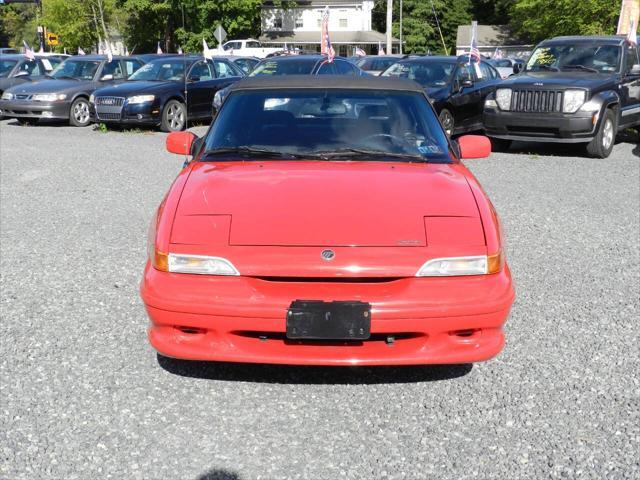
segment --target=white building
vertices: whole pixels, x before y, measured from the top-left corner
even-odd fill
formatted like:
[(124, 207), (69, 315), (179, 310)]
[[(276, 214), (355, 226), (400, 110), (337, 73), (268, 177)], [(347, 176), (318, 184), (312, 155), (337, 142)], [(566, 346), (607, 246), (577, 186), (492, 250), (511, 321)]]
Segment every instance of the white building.
[[(382, 33), (372, 30), (371, 18), (375, 0), (298, 0), (295, 8), (286, 10), (275, 6), (273, 1), (263, 1), (261, 16), (261, 28), (262, 34), (260, 39), (265, 45), (294, 47), (306, 50), (320, 51), (321, 26), (322, 18), (325, 7), (329, 7), (329, 30), (331, 42), (338, 55), (352, 55), (353, 49), (357, 46), (370, 53), (377, 53), (379, 44), (385, 49), (386, 36)], [(394, 50), (398, 48), (400, 41), (393, 39)]]

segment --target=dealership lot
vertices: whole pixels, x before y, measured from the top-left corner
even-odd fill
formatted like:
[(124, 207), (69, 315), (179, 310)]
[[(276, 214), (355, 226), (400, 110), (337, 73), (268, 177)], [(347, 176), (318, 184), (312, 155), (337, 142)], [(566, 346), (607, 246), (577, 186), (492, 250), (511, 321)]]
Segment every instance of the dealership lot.
[(146, 253), (146, 233), (150, 217), (181, 166), (182, 158), (164, 152), (164, 134), (150, 131), (106, 132), (62, 126), (19, 127), (14, 121), (0, 121), (0, 234), (1, 308), (0, 479), (215, 479), (458, 478), (637, 478), (640, 474), (640, 393), (638, 344), (640, 307), (640, 149), (637, 137), (626, 136), (606, 161), (575, 156), (576, 146), (538, 146), (517, 144), (512, 151), (468, 163), (486, 189), (502, 219), (518, 296), (507, 326), (507, 347), (499, 357), (482, 365), (450, 367), (331, 369), (188, 363), (158, 358), (146, 341), (147, 318), (137, 292)]

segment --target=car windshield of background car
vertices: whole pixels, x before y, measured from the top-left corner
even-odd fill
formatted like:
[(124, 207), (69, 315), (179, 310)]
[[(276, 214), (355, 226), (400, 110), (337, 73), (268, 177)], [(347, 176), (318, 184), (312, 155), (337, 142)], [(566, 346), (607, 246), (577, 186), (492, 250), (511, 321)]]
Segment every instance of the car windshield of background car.
[(226, 155), (226, 159), (257, 157), (276, 159), (290, 159), (295, 158), (328, 160), (391, 161), (407, 161), (451, 163), (447, 139), (425, 96), (421, 93), (366, 89), (280, 89), (282, 90), (235, 91), (227, 98), (205, 140), (205, 153), (202, 160), (217, 161)]
[(315, 64), (315, 62), (307, 60), (289, 60), (285, 61), (267, 60), (258, 64), (249, 76), (274, 75), (307, 75), (311, 73)]
[(424, 87), (445, 87), (450, 81), (452, 73), (456, 64), (444, 62), (420, 62), (410, 63), (396, 63), (383, 73), (384, 76), (407, 78), (415, 81)]
[(185, 62), (182, 60), (168, 61), (170, 60), (165, 60), (161, 61), (156, 61), (148, 63), (143, 66), (127, 79), (133, 81), (184, 81)]
[(57, 66), (52, 72), (50, 76), (57, 79), (62, 79), (67, 78), (87, 80), (92, 80), (100, 64), (100, 61), (90, 61), (68, 60)]
[(620, 47), (613, 45), (555, 45), (557, 46), (541, 47), (536, 49), (531, 56), (527, 64), (526, 70), (536, 71), (543, 70), (568, 71), (594, 71), (597, 73), (612, 73), (618, 71), (620, 65), (621, 51)]
[(15, 66), (17, 62), (18, 61), (12, 60), (0, 60), (0, 78), (7, 77), (8, 75)]

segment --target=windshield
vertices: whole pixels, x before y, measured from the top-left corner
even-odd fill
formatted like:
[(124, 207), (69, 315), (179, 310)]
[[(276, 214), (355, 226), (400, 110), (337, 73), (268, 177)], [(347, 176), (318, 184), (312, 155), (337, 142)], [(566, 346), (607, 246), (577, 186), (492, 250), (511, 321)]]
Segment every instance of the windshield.
[(154, 61), (146, 64), (129, 77), (128, 81), (136, 81), (140, 80), (147, 81), (184, 81), (185, 64), (190, 65), (183, 60), (163, 60), (161, 61)]
[(0, 60), (0, 78), (3, 77), (7, 77), (8, 75), (15, 66), (17, 62), (18, 61), (12, 60)]
[(448, 142), (437, 119), (424, 95), (414, 92), (392, 92), (383, 90), (297, 89), (283, 90), (243, 91), (232, 93), (225, 102), (205, 140), (205, 151), (201, 160), (218, 160), (225, 156), (229, 159), (260, 157), (272, 159), (290, 159), (295, 158), (329, 160), (394, 161), (428, 161), (449, 163)]
[(295, 60), (278, 61), (274, 60), (267, 60), (260, 62), (250, 74), (250, 76), (273, 75), (310, 75), (317, 61), (301, 60)]
[(621, 47), (610, 45), (554, 45), (556, 46), (538, 47), (532, 54), (527, 64), (526, 69), (532, 71), (548, 70), (561, 71), (592, 71), (598, 73), (608, 73), (618, 71), (620, 63), (621, 53)]
[(388, 58), (365, 58), (357, 60), (355, 64), (363, 70), (368, 71), (384, 71), (390, 66), (398, 61), (400, 59)]
[(87, 80), (92, 80), (100, 64), (100, 61), (67, 60), (62, 63), (51, 72), (51, 77), (59, 79), (68, 78)]
[(417, 62), (413, 63), (405, 62), (394, 64), (381, 75), (386, 76), (407, 78), (415, 81), (425, 87), (444, 87), (449, 83), (456, 64), (449, 62)]

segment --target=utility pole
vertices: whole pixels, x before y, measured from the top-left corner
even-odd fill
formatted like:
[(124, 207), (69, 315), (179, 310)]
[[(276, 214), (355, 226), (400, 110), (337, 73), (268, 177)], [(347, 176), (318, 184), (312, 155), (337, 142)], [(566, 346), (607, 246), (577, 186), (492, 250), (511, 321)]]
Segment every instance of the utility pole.
[(393, 0), (387, 0), (386, 24), (386, 53), (391, 55), (392, 51), (392, 20)]

